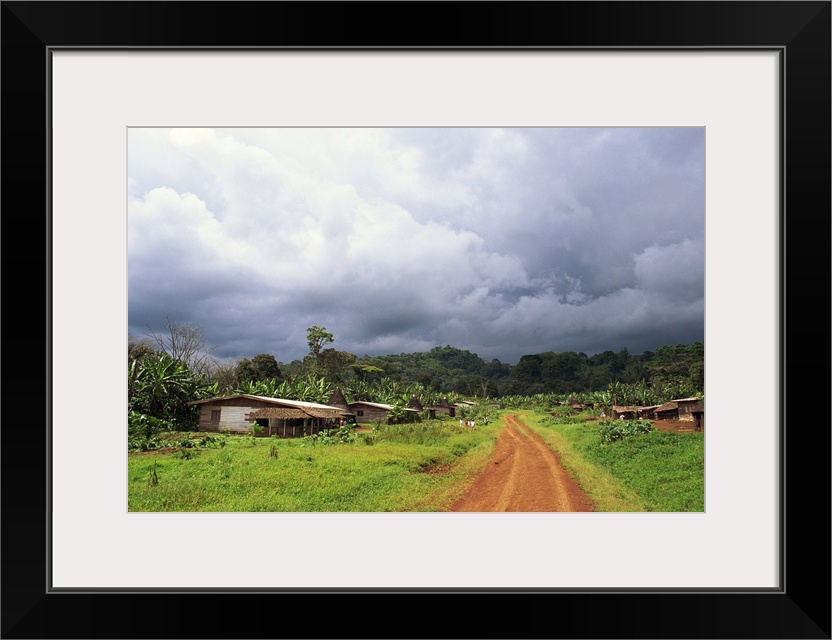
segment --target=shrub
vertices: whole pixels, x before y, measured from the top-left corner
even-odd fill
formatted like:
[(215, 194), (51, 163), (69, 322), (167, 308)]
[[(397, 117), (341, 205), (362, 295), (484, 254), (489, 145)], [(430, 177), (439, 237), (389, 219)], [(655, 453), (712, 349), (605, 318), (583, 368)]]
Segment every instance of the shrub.
[(652, 422), (648, 420), (625, 420), (612, 423), (599, 429), (599, 434), (602, 444), (608, 444), (623, 439), (623, 438), (646, 433), (653, 431)]
[(316, 444), (329, 445), (351, 443), (356, 441), (356, 435), (351, 426), (344, 426), (337, 429), (323, 430), (315, 434), (301, 437), (301, 446), (305, 446), (309, 444), (316, 447)]
[(141, 438), (150, 439), (162, 433), (175, 430), (175, 426), (172, 422), (144, 414), (134, 411), (128, 411), (128, 437), (136, 439)]
[(173, 455), (176, 457), (183, 460), (189, 460), (197, 456), (199, 452), (196, 450), (189, 448), (181, 448)]
[(224, 447), (226, 443), (226, 439), (215, 436), (210, 435), (206, 435), (197, 441), (197, 445), (200, 447), (211, 448)]

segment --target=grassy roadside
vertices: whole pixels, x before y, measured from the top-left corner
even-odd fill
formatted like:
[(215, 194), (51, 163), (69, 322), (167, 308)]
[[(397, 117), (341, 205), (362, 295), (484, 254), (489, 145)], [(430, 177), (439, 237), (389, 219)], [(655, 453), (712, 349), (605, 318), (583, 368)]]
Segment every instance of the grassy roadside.
[(442, 511), (461, 495), (485, 464), (492, 451), (502, 420), (494, 419), (491, 424), (473, 429), (459, 428), (457, 421), (433, 421), (417, 425), (383, 426), (371, 434), (362, 434), (352, 442), (327, 445), (305, 439), (223, 437), (221, 448), (201, 448), (188, 459), (176, 454), (145, 454), (128, 456), (128, 510), (132, 512), (159, 511), (268, 512), (345, 512)]
[(598, 422), (558, 420), (546, 414), (523, 410), (517, 415), (554, 450), (558, 452), (564, 466), (595, 502), (597, 511), (610, 512), (704, 512), (704, 433), (675, 434), (655, 431), (602, 445), (598, 432), (600, 426)]

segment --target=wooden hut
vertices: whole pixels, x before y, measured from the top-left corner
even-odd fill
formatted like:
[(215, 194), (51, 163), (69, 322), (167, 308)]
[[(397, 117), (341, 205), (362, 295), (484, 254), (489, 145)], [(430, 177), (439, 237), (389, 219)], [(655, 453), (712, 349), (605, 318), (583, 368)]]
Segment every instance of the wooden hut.
[(655, 412), (656, 419), (661, 420), (675, 420), (679, 418), (678, 404), (674, 401), (670, 401), (656, 407)]
[(640, 417), (639, 411), (640, 407), (636, 406), (618, 406), (614, 405), (612, 408), (612, 420), (634, 420)]
[(315, 433), (325, 428), (336, 428), (345, 415), (343, 410), (322, 404), (244, 394), (194, 401), (187, 404), (200, 406), (199, 431), (242, 433), (251, 432), (253, 423), (265, 427), (260, 435), (266, 436), (273, 435), (284, 437), (292, 437)]
[(355, 416), (353, 412), (351, 411), (343, 393), (339, 387), (336, 387), (329, 399), (327, 403), (330, 406), (339, 409), (344, 412), (344, 421), (354, 421)]
[(456, 414), (456, 408), (448, 402), (447, 398), (443, 398), (440, 403), (429, 408), (429, 417), (434, 420), (438, 414), (447, 415), (454, 418)]
[(704, 403), (700, 402), (692, 405), (691, 404), (690, 411), (693, 419), (694, 427), (694, 431), (704, 431)]
[(693, 397), (673, 400), (656, 407), (655, 412), (656, 418), (660, 420), (670, 420), (695, 421), (694, 411), (704, 413), (702, 398)]
[(678, 405), (678, 419), (685, 421), (694, 421), (694, 411), (703, 410), (703, 398), (692, 397), (691, 398), (687, 398), (672, 400)]
[(421, 403), (415, 393), (410, 399), (408, 403), (409, 408), (422, 413), (424, 409)]
[[(355, 422), (360, 424), (374, 422), (380, 422), (385, 423), (389, 422), (389, 411), (394, 407), (388, 404), (360, 401), (349, 403), (349, 410), (355, 417)], [(406, 412), (418, 413), (415, 409), (409, 408), (405, 408)]]
[(584, 404), (580, 403), (577, 398), (573, 398), (569, 402), (569, 407), (574, 411), (584, 411)]
[(659, 405), (653, 405), (640, 407), (638, 409), (641, 418), (646, 419), (651, 419), (651, 420), (656, 418), (655, 411)]

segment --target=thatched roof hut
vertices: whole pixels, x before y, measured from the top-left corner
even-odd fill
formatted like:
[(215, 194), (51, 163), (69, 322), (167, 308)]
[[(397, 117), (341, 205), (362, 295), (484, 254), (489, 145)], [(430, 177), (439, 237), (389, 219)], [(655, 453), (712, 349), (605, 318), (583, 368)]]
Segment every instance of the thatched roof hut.
[(613, 419), (618, 419), (622, 418), (626, 420), (630, 420), (635, 419), (641, 407), (632, 405), (614, 405), (612, 408), (612, 415)]
[(408, 407), (417, 411), (422, 412), (424, 409), (417, 396), (413, 395), (410, 399), (408, 403)]
[(329, 409), (313, 408), (309, 407), (301, 408), (291, 408), (269, 407), (254, 411), (248, 414), (247, 419), (252, 420), (268, 418), (291, 419), (326, 418), (340, 418), (344, 416), (344, 412), (335, 408)]
[(443, 398), (441, 402), (429, 408), (429, 414), (430, 418), (436, 418), (437, 413), (442, 414), (448, 415), (453, 418), (456, 414), (456, 408), (448, 402), (447, 398)]
[(349, 412), (349, 407), (347, 402), (340, 388), (341, 387), (336, 387), (332, 393), (327, 403), (329, 405), (340, 409), (344, 411)]

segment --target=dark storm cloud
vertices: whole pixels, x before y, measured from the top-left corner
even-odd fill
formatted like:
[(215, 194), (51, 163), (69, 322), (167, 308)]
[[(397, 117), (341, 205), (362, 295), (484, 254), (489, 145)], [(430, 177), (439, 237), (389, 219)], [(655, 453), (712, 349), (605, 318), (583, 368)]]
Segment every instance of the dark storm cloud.
[(166, 316), (201, 323), (220, 356), (229, 359), (271, 352), (285, 363), (307, 352), (305, 328), (324, 325), (336, 337), (333, 347), (363, 355), (420, 351), (447, 344), (512, 363), (527, 352), (575, 350), (588, 353), (625, 347), (634, 353), (662, 345), (704, 338), (704, 130), (689, 129), (357, 129), (129, 130), (129, 332), (162, 327)]

